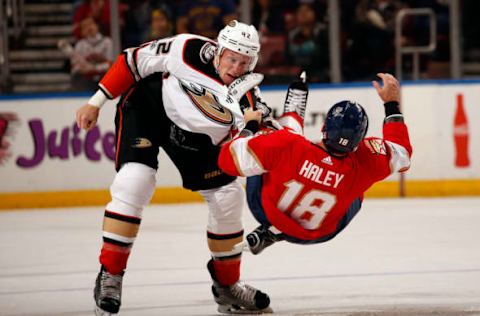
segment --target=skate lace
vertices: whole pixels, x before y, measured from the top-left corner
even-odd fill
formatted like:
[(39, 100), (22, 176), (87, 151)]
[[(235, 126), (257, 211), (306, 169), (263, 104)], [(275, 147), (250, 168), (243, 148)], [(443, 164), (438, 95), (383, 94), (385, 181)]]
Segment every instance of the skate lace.
[(308, 92), (303, 90), (297, 89), (289, 89), (288, 91), (286, 103), (295, 109), (299, 115), (303, 117), (305, 111), (307, 98), (307, 94)]
[(122, 281), (122, 276), (120, 275), (114, 275), (107, 273), (109, 272), (104, 272), (101, 277), (100, 292), (101, 296), (115, 299), (119, 300), (121, 295), (120, 292)]
[(240, 282), (239, 282), (234, 286), (232, 288), (232, 295), (237, 298), (241, 300), (250, 304), (255, 304), (254, 298), (257, 291), (256, 289), (244, 283)]

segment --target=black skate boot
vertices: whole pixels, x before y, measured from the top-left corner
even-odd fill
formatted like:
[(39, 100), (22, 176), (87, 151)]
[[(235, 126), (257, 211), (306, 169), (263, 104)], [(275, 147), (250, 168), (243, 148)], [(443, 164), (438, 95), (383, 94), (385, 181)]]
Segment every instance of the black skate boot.
[(271, 245), (276, 242), (284, 240), (284, 238), (281, 233), (277, 234), (270, 230), (269, 227), (261, 225), (261, 226), (257, 227), (253, 232), (249, 233), (246, 237), (247, 242), (250, 252), (255, 255), (258, 254)]
[(296, 112), (304, 120), (306, 106), (309, 92), (307, 83), (306, 82), (306, 75), (304, 71), (300, 76), (300, 80), (292, 82), (289, 86), (284, 104), (284, 114), (290, 112)]
[(96, 305), (95, 311), (95, 315), (100, 316), (106, 316), (118, 313), (121, 305), (121, 295), (122, 287), (123, 273), (119, 275), (113, 275), (106, 271), (106, 269), (102, 266), (100, 271), (97, 277), (94, 292), (94, 297)]
[(272, 313), (273, 311), (269, 306), (270, 300), (268, 295), (253, 287), (239, 281), (234, 284), (229, 286), (225, 286), (218, 283), (213, 267), (213, 260), (210, 260), (207, 266), (213, 280), (212, 291), (215, 301), (218, 305), (218, 312), (226, 314), (255, 314)]

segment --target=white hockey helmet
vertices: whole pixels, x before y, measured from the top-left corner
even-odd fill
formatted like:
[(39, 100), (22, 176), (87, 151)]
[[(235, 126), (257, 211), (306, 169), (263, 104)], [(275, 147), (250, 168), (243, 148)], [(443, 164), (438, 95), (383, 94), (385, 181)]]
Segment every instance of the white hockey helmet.
[(238, 53), (251, 57), (251, 61), (249, 67), (249, 71), (253, 70), (258, 60), (258, 55), (260, 48), (259, 36), (255, 27), (235, 20), (232, 20), (220, 31), (217, 40), (218, 40), (217, 59), (220, 56), (225, 48)]

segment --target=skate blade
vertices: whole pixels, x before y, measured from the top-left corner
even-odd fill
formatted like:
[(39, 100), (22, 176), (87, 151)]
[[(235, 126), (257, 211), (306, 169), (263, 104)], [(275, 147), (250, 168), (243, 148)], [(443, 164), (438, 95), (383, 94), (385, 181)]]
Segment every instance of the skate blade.
[(239, 308), (229, 305), (218, 305), (218, 312), (225, 314), (248, 315), (270, 314), (273, 313), (273, 310), (269, 307), (259, 310), (248, 310)]
[(115, 315), (109, 312), (105, 311), (99, 307), (97, 306), (95, 306), (95, 315), (98, 316), (108, 316)]

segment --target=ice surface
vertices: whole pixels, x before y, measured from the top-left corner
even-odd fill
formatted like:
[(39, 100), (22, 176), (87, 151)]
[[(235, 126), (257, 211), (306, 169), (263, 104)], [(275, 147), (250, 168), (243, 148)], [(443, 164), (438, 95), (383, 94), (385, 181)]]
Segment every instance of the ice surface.
[[(275, 315), (395, 316), (406, 315), (410, 316), (431, 315), (441, 316), (480, 315), (480, 198), (447, 198), (441, 199), (367, 199), (361, 211), (345, 231), (334, 239), (324, 244), (303, 246), (284, 243), (275, 244), (256, 257), (248, 253), (243, 254), (242, 279), (270, 294)], [(99, 268), (97, 258), (101, 243), (102, 207), (94, 207), (0, 212), (0, 315), (93, 315), (93, 284)], [(132, 253), (124, 280), (123, 304), (119, 315), (218, 315), (210, 292), (210, 279), (205, 266), (209, 256), (205, 232), (207, 209), (206, 204), (152, 205), (145, 210), (141, 229)], [(255, 229), (256, 223), (246, 210), (244, 215), (246, 232)]]

